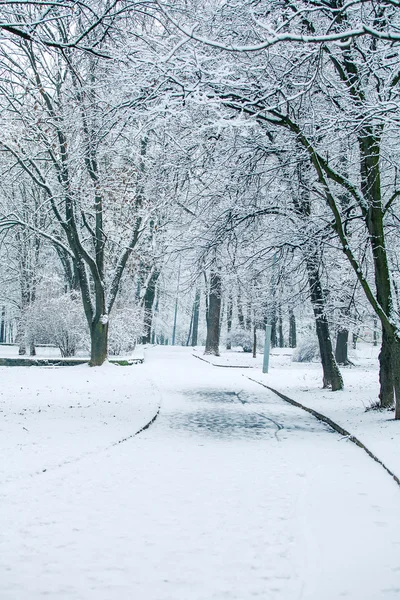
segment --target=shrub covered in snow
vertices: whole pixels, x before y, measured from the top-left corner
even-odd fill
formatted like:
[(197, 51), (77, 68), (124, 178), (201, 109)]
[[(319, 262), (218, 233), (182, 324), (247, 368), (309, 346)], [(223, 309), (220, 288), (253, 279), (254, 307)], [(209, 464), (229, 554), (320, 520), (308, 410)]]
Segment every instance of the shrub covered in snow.
[(242, 347), (244, 352), (251, 352), (253, 343), (252, 338), (251, 332), (243, 329), (239, 329), (231, 331), (230, 338), (232, 347), (238, 346)]
[(314, 336), (309, 336), (301, 341), (297, 348), (293, 351), (292, 362), (311, 362), (318, 359), (320, 355), (319, 352), (318, 339)]
[(46, 298), (41, 298), (37, 300), (29, 311), (28, 320), (29, 325), (28, 332), (29, 337), (37, 343), (53, 344), (59, 348), (62, 356), (67, 357), (74, 356), (79, 349), (88, 349), (89, 345), (89, 340), (87, 323), (84, 315), (80, 298), (68, 293), (58, 297)]

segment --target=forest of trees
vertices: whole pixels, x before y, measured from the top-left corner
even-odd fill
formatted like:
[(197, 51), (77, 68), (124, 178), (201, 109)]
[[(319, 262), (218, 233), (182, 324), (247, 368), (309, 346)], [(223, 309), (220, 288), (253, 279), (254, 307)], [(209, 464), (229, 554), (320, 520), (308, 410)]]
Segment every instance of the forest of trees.
[(395, 407), (395, 418), (400, 419), (399, 223), (400, 3), (395, 0), (237, 0), (227, 3), (215, 0), (137, 1), (120, 0), (4, 2), (0, 2), (1, 21), (0, 74), (0, 342), (18, 343), (20, 353), (35, 353), (35, 344), (55, 344), (66, 357), (82, 350), (90, 351), (91, 365), (101, 365), (110, 353), (128, 352), (138, 340), (144, 343), (204, 344), (206, 353), (218, 355), (223, 345), (252, 351), (257, 334), (270, 324), (272, 345), (294, 347), (315, 337), (323, 369), (323, 386), (335, 391), (344, 388), (340, 367), (349, 365), (348, 346), (367, 336), (382, 347), (379, 355), (380, 407)]

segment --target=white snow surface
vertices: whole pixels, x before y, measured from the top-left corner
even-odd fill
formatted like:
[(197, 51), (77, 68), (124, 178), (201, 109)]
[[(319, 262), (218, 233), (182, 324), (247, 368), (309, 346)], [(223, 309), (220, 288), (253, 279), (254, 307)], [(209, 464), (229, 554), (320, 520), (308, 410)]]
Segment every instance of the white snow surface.
[(378, 401), (379, 389), (378, 356), (380, 348), (361, 342), (356, 350), (351, 350), (350, 358), (354, 364), (347, 367), (340, 367), (344, 381), (344, 390), (335, 392), (322, 388), (322, 369), (320, 363), (296, 363), (291, 360), (292, 350), (288, 348), (276, 348), (271, 351), (269, 374), (262, 374), (262, 353), (253, 359), (252, 355), (241, 352), (222, 352), (220, 357), (205, 357), (197, 350), (198, 355), (220, 365), (239, 365), (247, 367), (242, 373), (275, 389), (306, 406), (314, 409), (329, 417), (352, 434), (356, 436), (400, 478), (400, 421), (394, 421), (394, 410), (367, 410)]
[[(128, 367), (1, 368), (1, 483), (0, 600), (36, 600), (40, 598), (79, 600), (245, 600), (255, 598), (266, 600), (375, 600), (400, 598), (400, 490), (387, 474), (363, 452), (302, 411), (288, 405), (266, 389), (247, 379), (245, 370), (216, 368), (192, 357), (190, 349), (163, 347), (148, 349), (145, 364)], [(150, 428), (118, 445), (153, 417), (160, 401), (161, 414)]]

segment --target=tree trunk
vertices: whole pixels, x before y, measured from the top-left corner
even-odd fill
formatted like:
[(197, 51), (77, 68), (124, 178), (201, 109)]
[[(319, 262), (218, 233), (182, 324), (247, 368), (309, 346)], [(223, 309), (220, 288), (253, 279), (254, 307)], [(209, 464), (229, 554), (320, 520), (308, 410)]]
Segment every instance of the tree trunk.
[(173, 326), (172, 337), (171, 345), (173, 346), (175, 345), (176, 337), (177, 325), (178, 305), (178, 296), (177, 296), (175, 301), (174, 316)]
[[(390, 318), (392, 310), (392, 303), (391, 280), (386, 247), (383, 218), (384, 214), (381, 193), (380, 160), (380, 138), (374, 134), (373, 126), (367, 126), (361, 131), (359, 139), (360, 155), (361, 186), (363, 194), (368, 202), (368, 209), (365, 215), (365, 221), (368, 229), (371, 248), (373, 257), (376, 298), (386, 315)], [(382, 407), (392, 406), (396, 387), (395, 381), (400, 377), (400, 373), (392, 371), (399, 367), (399, 363), (390, 356), (392, 352), (396, 352), (398, 342), (395, 338), (393, 327), (386, 324), (381, 318), (382, 328), (382, 345), (379, 357), (380, 365), (380, 403)], [(400, 396), (396, 395), (396, 412), (400, 412)]]
[(378, 325), (378, 321), (377, 317), (374, 317), (373, 322), (373, 346), (375, 346), (375, 348), (378, 344), (378, 331), (377, 327)]
[(277, 325), (277, 321), (276, 308), (274, 305), (271, 312), (271, 348), (275, 348), (278, 346)]
[(244, 330), (245, 328), (245, 322), (243, 310), (243, 306), (241, 298), (241, 294), (239, 290), (237, 297), (237, 305), (238, 317), (239, 327)]
[(324, 309), (324, 297), (318, 270), (318, 266), (315, 259), (311, 257), (307, 257), (306, 262), (311, 298), (315, 320), (318, 340), (323, 371), (323, 388), (330, 387), (335, 391), (343, 389), (343, 380), (339, 369), (334, 357), (328, 323)]
[(395, 419), (400, 421), (400, 340), (394, 338), (392, 349), (392, 369), (394, 384), (394, 388), (396, 400), (395, 409)]
[(25, 322), (25, 316), (24, 311), (21, 311), (21, 314), (17, 324), (17, 337), (16, 335), (17, 342), (19, 346), (18, 353), (21, 356), (26, 355), (26, 340), (25, 329), (26, 331)]
[(253, 358), (256, 358), (257, 352), (257, 332), (256, 325), (254, 322), (253, 331)]
[(209, 354), (219, 356), (219, 343), (220, 323), (221, 301), (221, 274), (215, 270), (211, 272), (210, 279), (210, 286), (208, 306), (207, 332), (205, 354)]
[(231, 331), (232, 327), (233, 305), (232, 298), (229, 294), (227, 306), (227, 341), (226, 348), (227, 350), (231, 350)]
[(396, 341), (394, 337), (389, 334), (383, 328), (382, 335), (382, 340), (381, 349), (379, 355), (379, 363), (380, 367), (379, 371), (380, 391), (379, 396), (381, 408), (388, 408), (393, 406), (394, 399), (395, 385), (393, 368), (397, 363), (391, 359), (396, 349)]
[(289, 309), (289, 347), (292, 348), (296, 348), (297, 344), (296, 320), (292, 309)]
[(157, 281), (159, 277), (160, 271), (154, 270), (148, 282), (145, 293), (144, 298), (144, 334), (142, 337), (142, 344), (149, 344), (151, 340), (151, 335), (153, 316), (153, 307), (156, 291), (156, 287)]
[(335, 357), (338, 364), (345, 365), (349, 365), (350, 363), (348, 359), (348, 343), (349, 331), (346, 329), (339, 329), (337, 335), (335, 351)]
[(192, 333), (193, 324), (194, 308), (193, 308), (191, 313), (191, 317), (190, 321), (189, 330), (186, 343), (186, 346), (189, 346), (190, 340)]
[(278, 329), (279, 337), (279, 347), (282, 348), (284, 347), (284, 343), (283, 326), (282, 318), (281, 307), (279, 307)]
[(198, 340), (199, 317), (200, 307), (200, 290), (198, 287), (196, 290), (193, 309), (193, 318), (192, 341), (192, 346), (197, 346)]
[(0, 326), (0, 342), (3, 343), (6, 341), (5, 326), (6, 328), (5, 310), (5, 306), (3, 306), (2, 309), (1, 313)]
[(91, 338), (91, 353), (90, 366), (101, 366), (107, 358), (108, 352), (108, 320), (104, 318), (104, 323), (102, 319), (93, 322), (90, 332)]

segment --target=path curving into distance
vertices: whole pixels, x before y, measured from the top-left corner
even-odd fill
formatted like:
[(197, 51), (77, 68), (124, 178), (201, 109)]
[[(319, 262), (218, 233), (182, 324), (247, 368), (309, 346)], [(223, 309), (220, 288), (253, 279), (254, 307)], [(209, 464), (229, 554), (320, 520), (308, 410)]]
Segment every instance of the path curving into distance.
[[(41, 478), (27, 480), (3, 491), (1, 502), (3, 515), (1, 553), (0, 599), (36, 600), (40, 598), (79, 600), (246, 600), (254, 598), (265, 600), (363, 600), (398, 599), (400, 595), (400, 492), (397, 485), (365, 453), (301, 410), (288, 404), (234, 370), (218, 369), (192, 358), (187, 349), (161, 347), (148, 350), (143, 372), (159, 390), (162, 410), (153, 425), (133, 439)], [(132, 369), (133, 402), (136, 383)]]

